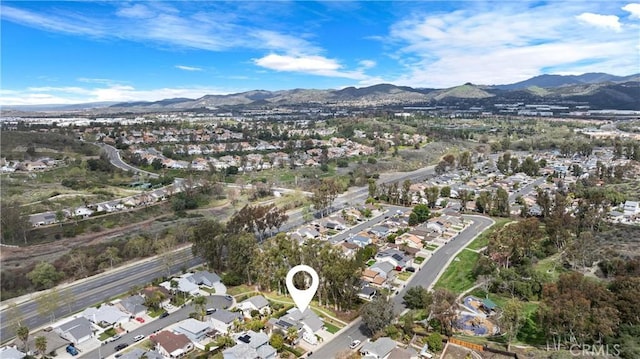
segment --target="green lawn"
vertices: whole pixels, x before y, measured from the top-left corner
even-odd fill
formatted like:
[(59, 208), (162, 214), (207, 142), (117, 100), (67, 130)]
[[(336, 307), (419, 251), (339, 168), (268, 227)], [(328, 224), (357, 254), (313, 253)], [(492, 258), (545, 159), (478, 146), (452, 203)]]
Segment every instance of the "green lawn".
[(400, 272), (399, 274), (398, 272), (397, 278), (402, 281), (407, 281), (411, 275), (413, 273), (407, 272)]
[(534, 270), (539, 273), (549, 275), (552, 281), (557, 281), (559, 275), (567, 271), (566, 270), (561, 263), (562, 257), (561, 259), (562, 253), (557, 253), (549, 257), (543, 259), (534, 265)]
[(419, 256), (414, 259), (414, 263), (419, 264), (420, 264), (426, 259), (423, 257)]
[(492, 218), (495, 220), (495, 224), (487, 230), (482, 233), (467, 246), (467, 248), (475, 250), (482, 248), (487, 246), (489, 242), (489, 238), (492, 233), (498, 229), (502, 228), (506, 223), (512, 222), (512, 220), (507, 218)]
[(325, 322), (324, 325), (327, 331), (331, 333), (332, 334), (334, 334), (340, 330), (340, 328), (332, 324)]
[(432, 244), (428, 244), (423, 248), (430, 251), (433, 251), (439, 248), (439, 246)]
[(469, 288), (472, 287), (475, 282), (476, 278), (473, 278), (472, 271), (480, 255), (478, 253), (471, 251), (462, 251), (451, 263), (437, 282), (434, 288), (446, 288), (456, 293), (460, 293)]

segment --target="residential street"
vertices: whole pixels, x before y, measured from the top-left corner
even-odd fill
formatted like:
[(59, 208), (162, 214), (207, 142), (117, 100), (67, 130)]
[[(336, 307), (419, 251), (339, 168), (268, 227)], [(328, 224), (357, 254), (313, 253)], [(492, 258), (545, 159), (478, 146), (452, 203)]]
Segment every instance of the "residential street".
[[(494, 222), (492, 219), (480, 216), (470, 216), (464, 215), (465, 219), (471, 220), (474, 222), (456, 237), (440, 248), (411, 279), (408, 285), (392, 298), (395, 313), (399, 314), (405, 309), (402, 298), (407, 289), (414, 286), (421, 286), (429, 288), (435, 283), (438, 277), (446, 268), (455, 255), (474, 239), (478, 235), (491, 226)], [(319, 350), (313, 352), (309, 357), (316, 358), (333, 358), (340, 352), (348, 348), (351, 341), (357, 339), (363, 342), (367, 340), (362, 323), (361, 317), (359, 318), (332, 338), (332, 340), (323, 344)]]

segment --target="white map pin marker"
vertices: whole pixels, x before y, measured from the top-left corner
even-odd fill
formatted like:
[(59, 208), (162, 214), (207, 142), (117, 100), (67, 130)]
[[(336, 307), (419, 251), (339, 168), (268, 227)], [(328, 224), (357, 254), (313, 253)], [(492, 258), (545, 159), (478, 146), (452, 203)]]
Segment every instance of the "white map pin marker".
[[(304, 312), (309, 305), (317, 290), (319, 285), (319, 278), (317, 272), (312, 267), (305, 265), (298, 265), (289, 270), (286, 276), (286, 286), (293, 300), (300, 312)], [(299, 272), (306, 272), (311, 276), (312, 280), (309, 288), (305, 290), (300, 290), (296, 288), (293, 282), (293, 276)]]

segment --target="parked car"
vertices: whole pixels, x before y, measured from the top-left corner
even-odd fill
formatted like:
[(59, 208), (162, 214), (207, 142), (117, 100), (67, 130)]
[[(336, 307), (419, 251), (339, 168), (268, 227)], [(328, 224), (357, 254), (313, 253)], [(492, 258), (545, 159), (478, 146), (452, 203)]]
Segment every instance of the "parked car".
[(144, 339), (146, 337), (143, 335), (137, 335), (132, 339), (136, 342)]
[(112, 342), (117, 340), (120, 339), (120, 335), (117, 334), (113, 336), (106, 339), (105, 342)]
[(414, 272), (417, 270), (413, 267), (407, 267), (405, 270), (408, 272)]
[(169, 312), (165, 312), (167, 311), (163, 312), (160, 316), (160, 318), (164, 318), (168, 316), (169, 316)]
[(361, 341), (356, 339), (354, 340), (353, 340), (349, 346), (351, 349), (355, 349), (361, 342)]
[(122, 343), (118, 345), (114, 348), (115, 351), (119, 351), (127, 347), (128, 345), (128, 343)]
[(140, 317), (136, 317), (135, 320), (141, 323), (145, 323), (145, 320), (144, 319)]
[(66, 348), (66, 351), (73, 356), (75, 356), (79, 354), (78, 351), (73, 344), (69, 344)]

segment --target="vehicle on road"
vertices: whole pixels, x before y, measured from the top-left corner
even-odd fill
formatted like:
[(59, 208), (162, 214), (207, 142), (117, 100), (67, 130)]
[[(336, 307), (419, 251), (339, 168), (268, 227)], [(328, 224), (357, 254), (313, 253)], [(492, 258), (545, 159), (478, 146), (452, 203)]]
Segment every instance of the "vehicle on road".
[(361, 341), (357, 339), (356, 339), (352, 341), (349, 346), (350, 349), (355, 349), (359, 344), (360, 346)]
[(105, 342), (112, 342), (117, 340), (121, 338), (120, 335), (117, 334), (113, 336), (106, 339)]
[(137, 335), (132, 339), (136, 342), (144, 339), (146, 337), (143, 335)]
[(115, 351), (119, 351), (127, 347), (128, 345), (128, 343), (122, 343), (118, 345), (114, 348)]

